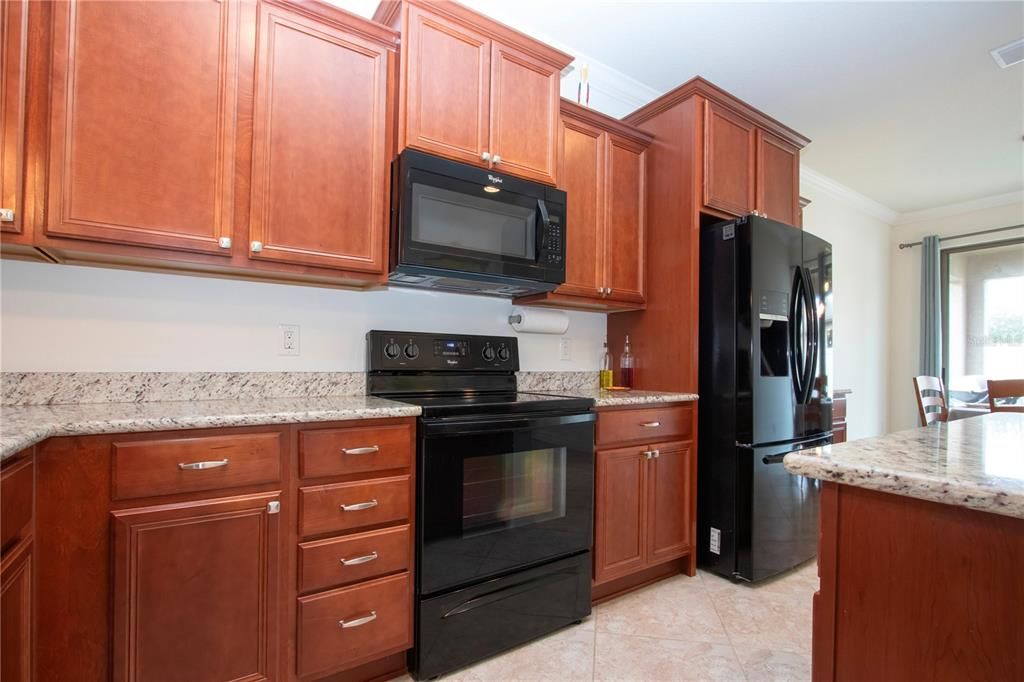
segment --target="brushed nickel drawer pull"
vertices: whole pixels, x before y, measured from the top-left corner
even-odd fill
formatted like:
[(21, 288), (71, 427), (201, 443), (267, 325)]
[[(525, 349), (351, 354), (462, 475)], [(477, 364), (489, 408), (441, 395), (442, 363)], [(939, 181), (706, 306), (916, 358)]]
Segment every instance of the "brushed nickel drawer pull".
[(375, 445), (370, 446), (353, 448), (342, 448), (342, 453), (348, 455), (352, 455), (373, 454), (379, 452), (379, 446)]
[(376, 619), (377, 615), (375, 611), (371, 611), (368, 615), (358, 618), (350, 620), (339, 620), (338, 623), (341, 628), (347, 628), (358, 627), (366, 624)]
[(226, 466), (229, 462), (228, 458), (220, 460), (204, 461), (188, 463), (179, 463), (178, 466), (180, 470), (201, 470), (217, 468)]
[(648, 428), (653, 428), (660, 427), (661, 425), (660, 421), (652, 421), (650, 422), (646, 422), (639, 424), (643, 427)]
[(339, 506), (342, 511), (356, 511), (368, 509), (378, 506), (378, 501), (375, 499), (371, 499), (370, 501), (348, 505), (343, 504)]
[(346, 566), (358, 565), (378, 559), (378, 553), (374, 551), (370, 553), (370, 554), (349, 559), (341, 558), (340, 563)]

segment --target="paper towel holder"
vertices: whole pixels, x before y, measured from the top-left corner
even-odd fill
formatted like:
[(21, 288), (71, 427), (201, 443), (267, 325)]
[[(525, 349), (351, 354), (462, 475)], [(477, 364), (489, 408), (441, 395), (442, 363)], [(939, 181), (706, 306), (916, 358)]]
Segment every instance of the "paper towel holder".
[(521, 323), (523, 316), (520, 314), (513, 314), (508, 317), (508, 325), (512, 325)]

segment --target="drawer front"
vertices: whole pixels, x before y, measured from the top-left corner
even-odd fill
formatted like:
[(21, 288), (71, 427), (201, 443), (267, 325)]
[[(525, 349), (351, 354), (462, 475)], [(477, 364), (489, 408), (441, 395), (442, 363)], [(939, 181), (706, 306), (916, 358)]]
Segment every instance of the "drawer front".
[(114, 499), (124, 499), (237, 487), (275, 482), (280, 479), (281, 438), (279, 433), (232, 434), (231, 435), (113, 443), (113, 477)]
[(413, 431), (410, 425), (401, 426), (345, 428), (339, 429), (309, 430), (300, 432), (300, 473), (303, 478), (310, 478), (372, 472), (390, 469), (407, 468), (411, 466), (413, 446)]
[(409, 569), (411, 562), (410, 527), (406, 525), (400, 527), (299, 544), (299, 592), (305, 592), (325, 589)]
[(411, 616), (412, 598), (410, 577), (407, 572), (399, 575), (298, 599), (297, 673), (300, 677), (354, 667), (373, 659), (390, 650), (405, 648), (412, 646)]
[(601, 411), (598, 417), (596, 431), (597, 443), (602, 446), (614, 443), (621, 443), (641, 441), (650, 442), (691, 438), (693, 425), (692, 416), (692, 406), (688, 405), (649, 407), (637, 409)]
[(301, 535), (306, 536), (322, 533), (348, 531), (384, 524), (409, 520), (411, 511), (410, 506), (409, 475), (320, 486), (300, 487), (300, 506), (299, 527)]
[(0, 475), (0, 536), (0, 550), (5, 551), (28, 533), (24, 530), (32, 522), (34, 489), (33, 459), (29, 458), (5, 467)]

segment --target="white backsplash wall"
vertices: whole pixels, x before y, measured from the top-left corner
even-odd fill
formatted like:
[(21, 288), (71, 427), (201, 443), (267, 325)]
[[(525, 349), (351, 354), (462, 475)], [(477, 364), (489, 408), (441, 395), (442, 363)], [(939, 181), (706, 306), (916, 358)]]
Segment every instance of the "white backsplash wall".
[[(359, 371), (365, 370), (365, 334), (370, 328), (518, 336), (523, 371), (590, 371), (599, 369), (607, 317), (599, 313), (569, 312), (570, 324), (565, 336), (526, 334), (516, 335), (506, 322), (512, 306), (509, 300), (396, 288), (360, 291), (4, 260), (0, 264), (2, 323), (0, 330), (0, 369), (7, 371)], [(280, 324), (300, 325), (300, 355), (278, 355)], [(569, 338), (570, 359), (562, 361), (559, 344)]]

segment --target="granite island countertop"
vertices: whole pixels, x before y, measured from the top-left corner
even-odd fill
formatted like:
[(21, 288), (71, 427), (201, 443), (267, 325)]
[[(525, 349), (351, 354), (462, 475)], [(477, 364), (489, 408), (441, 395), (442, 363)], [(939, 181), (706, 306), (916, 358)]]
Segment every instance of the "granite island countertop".
[(787, 454), (784, 460), (785, 468), (792, 473), (828, 481), (1024, 519), (1024, 413), (1000, 412), (919, 428)]
[(186, 429), (228, 427), (418, 416), (421, 411), (418, 406), (362, 395), (291, 398), (263, 398), (222, 400), (97, 403), (13, 406), (7, 405), (0, 407), (0, 460), (50, 437)]
[(697, 394), (689, 393), (636, 390), (620, 391), (611, 391), (595, 388), (591, 389), (581, 388), (564, 390), (539, 390), (535, 392), (554, 395), (586, 398), (594, 400), (594, 407), (608, 407), (696, 401), (698, 398)]

